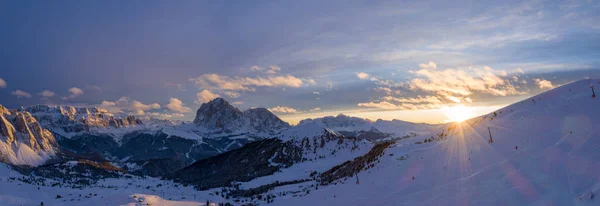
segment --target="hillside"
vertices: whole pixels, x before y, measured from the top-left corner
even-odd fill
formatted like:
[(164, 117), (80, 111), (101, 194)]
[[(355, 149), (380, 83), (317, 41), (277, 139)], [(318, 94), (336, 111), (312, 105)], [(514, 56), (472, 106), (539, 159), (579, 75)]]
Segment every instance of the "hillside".
[[(58, 164), (32, 170), (31, 176), (24, 176), (4, 165), (0, 169), (0, 181), (8, 185), (0, 188), (0, 200), (12, 205), (37, 205), (41, 200), (51, 205), (132, 205), (150, 203), (165, 205), (204, 205), (207, 200), (213, 203), (287, 205), (598, 205), (597, 196), (600, 192), (600, 148), (600, 99), (592, 97), (590, 86), (600, 87), (600, 80), (580, 80), (526, 99), (488, 114), (457, 123), (427, 125), (396, 121), (371, 121), (342, 116), (306, 120), (275, 135), (276, 138), (258, 139), (239, 148), (197, 161), (165, 177), (174, 181), (125, 174), (116, 164), (86, 161)], [(365, 131), (389, 136), (374, 141), (343, 135), (364, 133)], [(97, 178), (72, 173), (81, 169), (104, 176)], [(183, 134), (194, 130), (178, 130), (172, 127), (164, 133)], [(173, 160), (165, 159), (166, 164), (155, 163), (152, 168), (176, 164)], [(245, 117), (235, 109), (225, 107), (228, 114)], [(44, 178), (42, 174), (53, 178), (65, 176), (69, 181)], [(198, 142), (212, 140), (196, 133)], [(212, 115), (206, 123), (216, 122), (220, 117)], [(133, 139), (128, 141), (152, 140), (153, 135), (137, 140)], [(29, 194), (38, 190), (43, 192), (35, 197)], [(108, 173), (96, 168), (113, 168)], [(195, 124), (187, 124), (185, 128), (196, 128)], [(234, 124), (238, 126), (239, 121), (231, 119)], [(165, 141), (175, 137), (164, 136)], [(168, 166), (169, 171), (178, 170)], [(145, 154), (143, 149), (135, 151)], [(19, 190), (6, 189), (14, 187)]]

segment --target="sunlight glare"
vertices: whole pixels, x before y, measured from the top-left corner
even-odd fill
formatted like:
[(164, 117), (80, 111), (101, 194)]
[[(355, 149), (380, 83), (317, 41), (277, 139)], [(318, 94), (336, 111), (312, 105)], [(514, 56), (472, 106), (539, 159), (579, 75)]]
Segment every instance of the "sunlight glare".
[(470, 118), (474, 115), (472, 109), (463, 105), (455, 105), (457, 106), (449, 107), (443, 107), (442, 110), (443, 111), (445, 116), (449, 118), (448, 122), (461, 122)]

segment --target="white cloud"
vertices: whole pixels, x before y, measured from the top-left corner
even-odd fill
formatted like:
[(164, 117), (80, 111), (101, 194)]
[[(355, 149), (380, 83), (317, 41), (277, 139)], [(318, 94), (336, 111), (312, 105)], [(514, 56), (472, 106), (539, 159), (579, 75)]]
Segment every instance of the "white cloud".
[(275, 113), (298, 113), (298, 110), (285, 106), (275, 106), (277, 107), (269, 108), (268, 110)]
[(206, 74), (196, 78), (191, 78), (188, 80), (195, 84), (199, 87), (205, 89), (215, 89), (237, 91), (255, 91), (256, 87), (300, 87), (304, 82), (300, 79), (290, 75), (278, 76), (268, 76), (267, 78), (259, 77), (254, 78), (244, 77), (232, 77), (224, 76), (216, 74)]
[(146, 104), (136, 100), (132, 100), (128, 97), (122, 97), (115, 101), (102, 101), (98, 107), (106, 109), (112, 113), (125, 113), (137, 115), (146, 115), (146, 111), (159, 109), (162, 107), (158, 103)]
[(135, 100), (131, 103), (130, 107), (131, 111), (133, 111), (134, 114), (139, 115), (144, 115), (145, 113), (145, 111), (153, 109), (159, 109), (160, 107), (160, 105), (156, 103), (150, 104), (144, 104), (139, 101)]
[(32, 96), (32, 95), (28, 93), (21, 90), (18, 90), (14, 91), (10, 94), (17, 96), (17, 98), (31, 98)]
[(41, 96), (47, 98), (55, 96), (55, 93), (49, 90), (45, 90), (40, 93), (38, 94)]
[(176, 98), (170, 98), (170, 100), (168, 104), (166, 106), (168, 109), (174, 112), (185, 113), (193, 111), (191, 109), (191, 108), (185, 106), (185, 104), (180, 100)]
[(419, 64), (419, 68), (422, 69), (428, 70), (433, 69), (437, 69), (437, 64), (434, 62), (430, 61), (429, 63), (425, 64)]
[(275, 65), (271, 65), (273, 66), (269, 66), (268, 70), (264, 73), (271, 74), (276, 74), (276, 73), (281, 71), (281, 68)]
[(195, 102), (196, 104), (200, 104), (208, 102), (216, 98), (220, 97), (220, 95), (218, 94), (216, 94), (208, 90), (204, 90), (198, 93), (197, 94), (197, 99)]
[(312, 94), (319, 95), (320, 93), (316, 91), (313, 91)]
[(308, 79), (304, 79), (302, 80), (306, 81), (307, 84), (312, 85), (316, 85), (317, 84), (314, 79), (310, 78), (306, 78)]
[(519, 92), (510, 82), (503, 79), (494, 74), (494, 70), (490, 67), (458, 69), (449, 69), (439, 70), (432, 66), (436, 63), (430, 62), (427, 66), (423, 66), (419, 71), (410, 71), (418, 76), (418, 77), (411, 80), (409, 85), (410, 89), (436, 93), (441, 92), (445, 94), (455, 96), (468, 96), (476, 92), (481, 93), (490, 94), (496, 96), (505, 96), (510, 95), (523, 94), (523, 92)]
[(1, 78), (0, 79), (0, 88), (6, 88), (7, 84), (6, 81)]
[(84, 94), (84, 91), (82, 89), (75, 87), (73, 87), (69, 89), (68, 90), (70, 94), (68, 97), (63, 97), (63, 99), (71, 99), (75, 98)]
[(366, 73), (362, 72), (359, 72), (355, 75), (360, 79), (366, 79), (370, 77), (370, 75)]
[(321, 108), (317, 107), (310, 110), (312, 112), (318, 111), (321, 111)]
[(538, 85), (540, 89), (550, 89), (554, 88), (554, 85), (550, 82), (552, 81), (546, 80), (542, 78), (543, 79), (534, 79), (536, 84), (537, 85)]
[(272, 65), (266, 68), (261, 67), (257, 66), (252, 66), (251, 69), (252, 71), (263, 72), (264, 70), (264, 73), (271, 75), (275, 74), (281, 71), (281, 69), (280, 67), (275, 65)]

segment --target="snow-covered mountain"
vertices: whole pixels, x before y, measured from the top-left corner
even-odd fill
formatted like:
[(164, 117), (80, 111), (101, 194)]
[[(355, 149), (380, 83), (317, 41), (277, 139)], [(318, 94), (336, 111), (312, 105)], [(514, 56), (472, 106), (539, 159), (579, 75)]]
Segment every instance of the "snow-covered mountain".
[(357, 117), (352, 117), (342, 114), (335, 116), (328, 116), (320, 118), (302, 120), (298, 125), (311, 124), (315, 124), (332, 130), (340, 133), (346, 136), (356, 137), (360, 139), (376, 140), (388, 140), (401, 138), (409, 136), (424, 135), (430, 134), (434, 127), (431, 125), (423, 123), (414, 123), (398, 120), (391, 120), (391, 121), (379, 119), (374, 121)]
[(125, 116), (119, 117), (111, 113), (104, 109), (95, 107), (82, 107), (60, 106), (36, 105), (25, 108), (20, 108), (19, 111), (27, 111), (37, 119), (44, 128), (48, 128), (55, 132), (65, 136), (71, 136), (78, 133), (94, 131), (94, 129), (109, 128), (134, 127), (143, 123), (141, 120), (133, 116)]
[(36, 166), (43, 163), (56, 154), (57, 150), (57, 142), (51, 132), (42, 128), (35, 118), (28, 112), (24, 111), (10, 111), (1, 105), (0, 106), (0, 162), (18, 165), (23, 165)]
[(216, 98), (209, 102), (203, 103), (197, 111), (197, 115), (193, 122), (197, 125), (213, 131), (220, 131), (226, 133), (249, 133), (257, 135), (260, 134), (270, 135), (279, 133), (284, 130), (290, 127), (288, 123), (283, 121), (265, 108), (259, 108), (249, 109), (243, 112), (229, 104), (228, 102), (221, 98)]
[[(306, 120), (296, 126), (282, 130), (268, 138), (251, 137), (248, 126), (235, 118), (223, 118), (213, 115), (205, 115), (206, 123), (170, 126), (150, 131), (141, 131), (122, 138), (124, 143), (123, 152), (134, 151), (136, 157), (155, 153), (162, 148), (148, 147), (154, 142), (170, 142), (166, 145), (193, 144), (185, 141), (194, 139), (196, 143), (236, 138), (253, 140), (239, 146), (202, 159), (164, 177), (175, 182), (150, 178), (142, 180), (135, 177), (121, 177), (111, 174), (104, 180), (82, 186), (77, 182), (70, 183), (55, 191), (45, 176), (73, 168), (88, 168), (99, 163), (69, 162), (51, 166), (32, 173), (23, 180), (11, 171), (0, 173), (0, 180), (11, 186), (32, 190), (37, 186), (43, 194), (36, 200), (19, 190), (1, 190), (0, 199), (13, 201), (13, 205), (42, 201), (58, 205), (70, 205), (65, 199), (55, 198), (57, 192), (79, 194), (89, 191), (110, 199), (110, 204), (118, 205), (139, 203), (147, 200), (157, 204), (174, 205), (201, 205), (206, 201), (232, 204), (307, 205), (553, 205), (598, 205), (597, 195), (600, 191), (599, 169), (600, 143), (600, 99), (592, 97), (591, 86), (600, 87), (600, 80), (580, 80), (526, 99), (491, 113), (462, 122), (436, 125), (415, 124), (399, 121), (371, 121), (343, 116)], [(374, 142), (343, 134), (356, 134), (356, 130), (391, 134)], [(76, 205), (100, 205), (108, 204), (90, 194), (84, 198), (73, 198)], [(221, 112), (228, 117), (246, 118), (244, 114), (228, 108)], [(189, 151), (178, 151), (183, 148), (175, 147), (175, 156), (192, 155)], [(164, 167), (170, 165), (147, 161), (146, 167)], [(177, 163), (169, 159), (160, 159), (171, 164)], [(187, 184), (202, 191), (193, 191)], [(69, 185), (77, 185), (75, 189), (68, 189)], [(226, 131), (222, 128), (239, 129)]]

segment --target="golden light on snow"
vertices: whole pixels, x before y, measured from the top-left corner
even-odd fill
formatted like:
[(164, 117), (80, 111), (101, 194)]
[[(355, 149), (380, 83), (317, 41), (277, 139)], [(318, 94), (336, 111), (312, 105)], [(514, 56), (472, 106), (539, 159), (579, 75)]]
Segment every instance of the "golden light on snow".
[(454, 105), (456, 106), (448, 107), (443, 107), (442, 110), (444, 114), (448, 119), (449, 117), (449, 122), (461, 122), (468, 119), (472, 117), (474, 113), (472, 109), (463, 105)]

